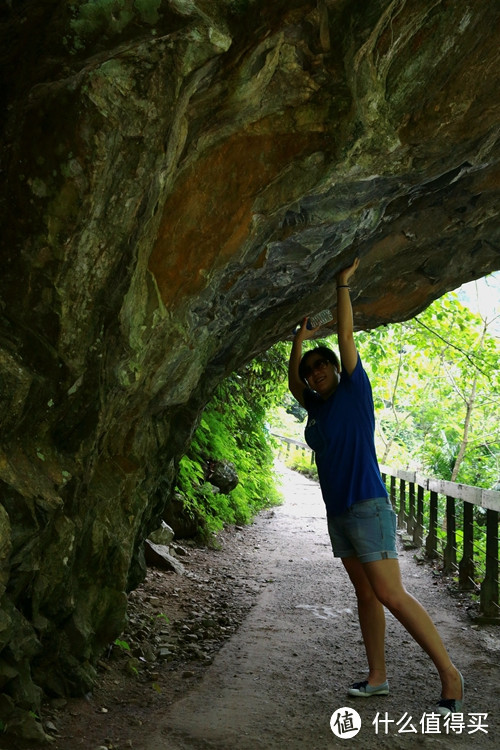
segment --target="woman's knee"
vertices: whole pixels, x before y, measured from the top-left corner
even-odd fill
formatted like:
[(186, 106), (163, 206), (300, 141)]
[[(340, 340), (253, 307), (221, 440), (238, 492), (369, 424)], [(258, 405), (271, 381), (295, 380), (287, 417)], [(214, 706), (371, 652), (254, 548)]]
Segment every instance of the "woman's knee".
[(370, 583), (356, 586), (354, 586), (357, 600), (359, 606), (371, 606), (379, 601), (378, 597), (370, 584)]
[(357, 558), (344, 558), (342, 561), (352, 584), (353, 585), (358, 602), (362, 603), (364, 602), (369, 603), (375, 596), (372, 586), (363, 566)]
[(404, 588), (399, 586), (394, 588), (386, 586), (375, 587), (375, 593), (381, 604), (394, 614), (403, 611), (408, 595)]
[(405, 607), (405, 601), (408, 596), (403, 584), (400, 573), (399, 564), (395, 558), (367, 563), (365, 565), (365, 571), (370, 582), (372, 588), (381, 604), (391, 611), (398, 611)]

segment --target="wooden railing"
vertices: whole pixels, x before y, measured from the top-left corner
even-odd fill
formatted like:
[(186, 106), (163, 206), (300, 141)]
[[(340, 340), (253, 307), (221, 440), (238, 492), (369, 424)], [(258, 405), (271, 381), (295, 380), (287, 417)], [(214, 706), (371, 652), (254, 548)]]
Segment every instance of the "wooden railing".
[[(382, 476), (386, 484), (389, 477), (388, 490), (398, 518), (398, 526), (405, 529), (417, 547), (424, 547), (426, 557), (430, 559), (442, 558), (442, 571), (457, 576), (458, 590), (479, 592), (479, 621), (485, 623), (500, 624), (498, 532), (500, 505), (500, 492), (440, 480), (425, 478), (417, 473), (397, 470), (381, 465)], [(474, 511), (474, 506), (484, 508), (485, 514), (486, 540), (481, 555), (476, 544), (479, 527)], [(457, 560), (457, 534), (461, 535), (461, 559)], [(428, 525), (424, 528), (424, 504), (428, 503)], [(485, 559), (484, 570), (478, 570), (478, 561), (480, 557)], [(438, 536), (438, 528), (442, 529), (444, 533)], [(440, 497), (445, 498), (445, 502), (438, 503)], [(444, 544), (440, 541), (439, 536), (444, 537)], [(444, 511), (439, 511), (444, 504)]]
[(271, 434), (281, 443), (289, 457), (292, 457), (294, 452), (300, 452), (304, 457), (309, 456), (311, 465), (314, 464), (314, 454), (306, 443), (290, 438), (283, 436), (271, 430)]
[[(479, 614), (477, 622), (500, 625), (498, 532), (500, 507), (500, 492), (424, 477), (418, 473), (399, 470), (381, 465), (381, 472), (398, 518), (398, 527), (410, 537), (415, 547), (423, 549), (427, 559), (441, 559), (443, 573), (455, 576), (459, 590), (477, 593), (479, 597)], [(315, 456), (306, 444), (273, 432), (273, 436), (279, 440), (289, 455), (298, 450), (304, 455), (310, 454), (312, 464)], [(482, 507), (486, 539), (483, 550), (478, 549), (479, 524), (473, 506)], [(457, 559), (457, 535), (461, 536), (461, 558)], [(485, 560), (484, 567), (480, 568), (480, 560)], [(428, 512), (424, 513), (427, 505)]]

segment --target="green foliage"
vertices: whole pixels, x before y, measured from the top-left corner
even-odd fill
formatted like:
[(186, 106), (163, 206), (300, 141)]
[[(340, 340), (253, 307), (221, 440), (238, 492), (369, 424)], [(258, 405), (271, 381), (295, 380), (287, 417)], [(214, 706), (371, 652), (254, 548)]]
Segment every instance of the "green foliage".
[[(355, 335), (358, 347), (372, 383), (377, 420), (377, 447), (380, 461), (441, 478), (489, 488), (498, 478), (500, 466), (500, 438), (497, 415), (500, 398), (499, 341), (491, 335), (484, 320), (459, 302), (454, 293), (438, 300), (414, 320)], [(219, 388), (206, 408), (188, 451), (181, 461), (177, 485), (187, 508), (208, 538), (227, 523), (246, 523), (259, 510), (278, 500), (272, 477), (273, 443), (265, 424), (268, 419), (276, 431), (298, 440), (303, 441), (303, 410), (294, 408), (286, 387), (289, 344), (281, 343), (229, 377)], [(235, 464), (240, 480), (239, 485), (229, 495), (217, 494), (205, 480), (207, 460), (230, 460)], [(290, 465), (310, 476), (316, 471), (307, 453), (303, 458), (300, 451), (291, 453)], [(331, 341), (313, 341), (308, 346), (332, 345)]]
[[(280, 501), (280, 496), (275, 488), (273, 474), (273, 443), (266, 424), (268, 410), (283, 397), (286, 386), (287, 361), (285, 348), (280, 344), (255, 359), (240, 371), (229, 376), (219, 387), (205, 409), (188, 451), (180, 461), (177, 489), (183, 497), (186, 509), (198, 522), (201, 535), (208, 539), (226, 524), (248, 523), (258, 511)], [(205, 479), (207, 462), (214, 460), (230, 460), (235, 466), (240, 481), (228, 495), (216, 491)]]
[(500, 400), (500, 383), (498, 365), (500, 350), (498, 339), (488, 331), (488, 322), (460, 303), (456, 295), (452, 292), (436, 301), (415, 319), (357, 335), (357, 345), (372, 383), (377, 420), (377, 449), (382, 463), (413, 469), (440, 478), (488, 488), (497, 480), (500, 472), (500, 434), (497, 417)]
[(291, 452), (290, 458), (285, 455), (284, 459), (285, 463), (289, 468), (302, 474), (313, 480), (318, 480), (318, 474), (316, 465), (313, 459), (311, 463), (311, 453), (307, 453), (303, 454), (300, 450)]
[(114, 645), (118, 646), (121, 650), (126, 651), (130, 651), (130, 645), (126, 641), (118, 639), (114, 640)]

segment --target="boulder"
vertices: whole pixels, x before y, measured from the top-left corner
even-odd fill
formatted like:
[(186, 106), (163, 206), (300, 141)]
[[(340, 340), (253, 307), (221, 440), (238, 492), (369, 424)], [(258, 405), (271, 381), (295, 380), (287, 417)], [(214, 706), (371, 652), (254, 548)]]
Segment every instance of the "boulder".
[(157, 529), (149, 533), (148, 536), (149, 541), (153, 542), (154, 544), (161, 545), (168, 547), (172, 542), (175, 536), (173, 529), (169, 525), (162, 521), (161, 526)]
[(172, 554), (169, 547), (165, 545), (153, 543), (150, 539), (146, 539), (144, 544), (146, 561), (148, 565), (166, 570), (173, 571), (178, 574), (182, 575), (185, 571), (184, 565)]
[(235, 465), (232, 462), (223, 460), (218, 460), (209, 462), (206, 474), (207, 481), (218, 489), (223, 494), (229, 494), (238, 484), (239, 480)]

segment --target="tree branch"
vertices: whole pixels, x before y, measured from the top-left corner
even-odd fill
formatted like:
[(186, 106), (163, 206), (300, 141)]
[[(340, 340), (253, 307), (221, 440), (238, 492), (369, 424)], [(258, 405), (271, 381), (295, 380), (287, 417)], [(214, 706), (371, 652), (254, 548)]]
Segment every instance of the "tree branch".
[(477, 370), (489, 380), (491, 379), (490, 375), (483, 371), (477, 364), (474, 360), (473, 357), (460, 347), (454, 344), (449, 341), (436, 331), (424, 323), (416, 316), (414, 319), (419, 325), (427, 330), (450, 347), (460, 352), (470, 363)]

